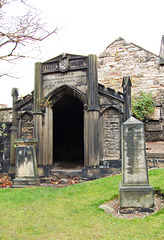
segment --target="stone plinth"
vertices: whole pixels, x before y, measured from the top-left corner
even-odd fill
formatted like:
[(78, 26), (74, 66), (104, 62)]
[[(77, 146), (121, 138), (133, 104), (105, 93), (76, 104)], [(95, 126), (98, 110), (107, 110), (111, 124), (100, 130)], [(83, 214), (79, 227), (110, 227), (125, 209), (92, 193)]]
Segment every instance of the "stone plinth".
[(18, 186), (33, 185), (37, 185), (41, 182), (40, 181), (38, 177), (37, 168), (36, 153), (35, 148), (37, 141), (37, 139), (29, 138), (21, 138), (15, 140), (16, 148), (16, 160), (15, 179), (13, 180), (13, 184), (16, 188)]
[(154, 206), (154, 193), (153, 189), (149, 184), (148, 172), (147, 168), (145, 144), (143, 123), (132, 117), (131, 117), (123, 124), (122, 147), (122, 154), (123, 158), (122, 171), (123, 176), (122, 177), (122, 183), (120, 183), (120, 208), (129, 207), (143, 207), (148, 208)]

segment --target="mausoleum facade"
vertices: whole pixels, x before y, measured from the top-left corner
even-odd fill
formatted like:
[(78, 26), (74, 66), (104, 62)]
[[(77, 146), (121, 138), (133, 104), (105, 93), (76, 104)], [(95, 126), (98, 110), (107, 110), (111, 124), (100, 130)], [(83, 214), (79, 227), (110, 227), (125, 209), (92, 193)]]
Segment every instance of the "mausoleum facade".
[(38, 142), (36, 151), (37, 155), (37, 162), (40, 175), (44, 175), (47, 169), (58, 168), (74, 168), (83, 169), (87, 173), (86, 169), (103, 168), (120, 168), (121, 164), (121, 125), (130, 116), (130, 94), (131, 84), (129, 76), (122, 79), (123, 92), (117, 92), (113, 89), (107, 88), (103, 85), (98, 83), (98, 71), (97, 58), (95, 55), (83, 56), (67, 54), (63, 54), (52, 59), (42, 63), (35, 63), (35, 87), (33, 93), (19, 100), (17, 89), (13, 89), (12, 93), (13, 99), (13, 119), (11, 135), (11, 165), (15, 166), (15, 158), (14, 139), (21, 138), (37, 138)]

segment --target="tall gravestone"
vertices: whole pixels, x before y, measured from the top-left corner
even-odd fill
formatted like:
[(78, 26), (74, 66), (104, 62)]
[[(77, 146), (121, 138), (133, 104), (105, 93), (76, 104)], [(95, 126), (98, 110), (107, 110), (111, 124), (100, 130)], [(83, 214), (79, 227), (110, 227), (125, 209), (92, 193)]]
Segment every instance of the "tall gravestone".
[(122, 168), (122, 181), (119, 188), (120, 196), (120, 208), (131, 207), (138, 207), (149, 208), (154, 206), (154, 193), (153, 189), (149, 184), (148, 172), (147, 168), (145, 144), (143, 123), (131, 116), (123, 125), (122, 133), (122, 155), (123, 159)]

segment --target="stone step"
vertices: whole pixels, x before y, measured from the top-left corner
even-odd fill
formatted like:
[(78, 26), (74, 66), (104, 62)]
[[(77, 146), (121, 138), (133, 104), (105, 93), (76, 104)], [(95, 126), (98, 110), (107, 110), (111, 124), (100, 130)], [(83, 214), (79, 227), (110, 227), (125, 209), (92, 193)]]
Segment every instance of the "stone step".
[(61, 170), (52, 170), (50, 171), (50, 175), (53, 176), (57, 175), (58, 176), (68, 176), (72, 177), (81, 176), (82, 175), (82, 171), (80, 170), (68, 169), (65, 169)]

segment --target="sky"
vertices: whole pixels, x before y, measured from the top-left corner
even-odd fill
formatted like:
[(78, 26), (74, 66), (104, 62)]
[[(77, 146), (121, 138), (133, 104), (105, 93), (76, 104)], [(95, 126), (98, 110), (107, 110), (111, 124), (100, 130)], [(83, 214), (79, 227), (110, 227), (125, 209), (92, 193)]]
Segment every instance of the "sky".
[[(29, 0), (29, 4), (41, 11), (43, 22), (47, 22), (49, 30), (50, 29), (58, 28), (58, 33), (52, 36), (41, 43), (39, 56), (29, 59), (22, 59), (13, 64), (7, 64), (1, 63), (1, 67), (14, 73), (15, 78), (9, 78), (5, 77), (1, 78), (0, 97), (0, 103), (5, 104), (12, 105), (11, 90), (15, 87), (19, 89), (20, 96), (24, 96), (32, 91), (34, 87), (34, 62), (43, 62), (54, 57), (59, 55), (64, 52), (66, 53), (82, 55), (94, 54), (98, 55), (111, 43), (115, 40), (120, 37), (124, 38), (128, 42), (132, 42), (158, 55), (159, 55), (160, 46), (162, 35), (164, 35), (163, 18), (164, 0), (89, 0), (45, 0)], [(11, 8), (11, 14), (19, 15), (21, 8)]]

